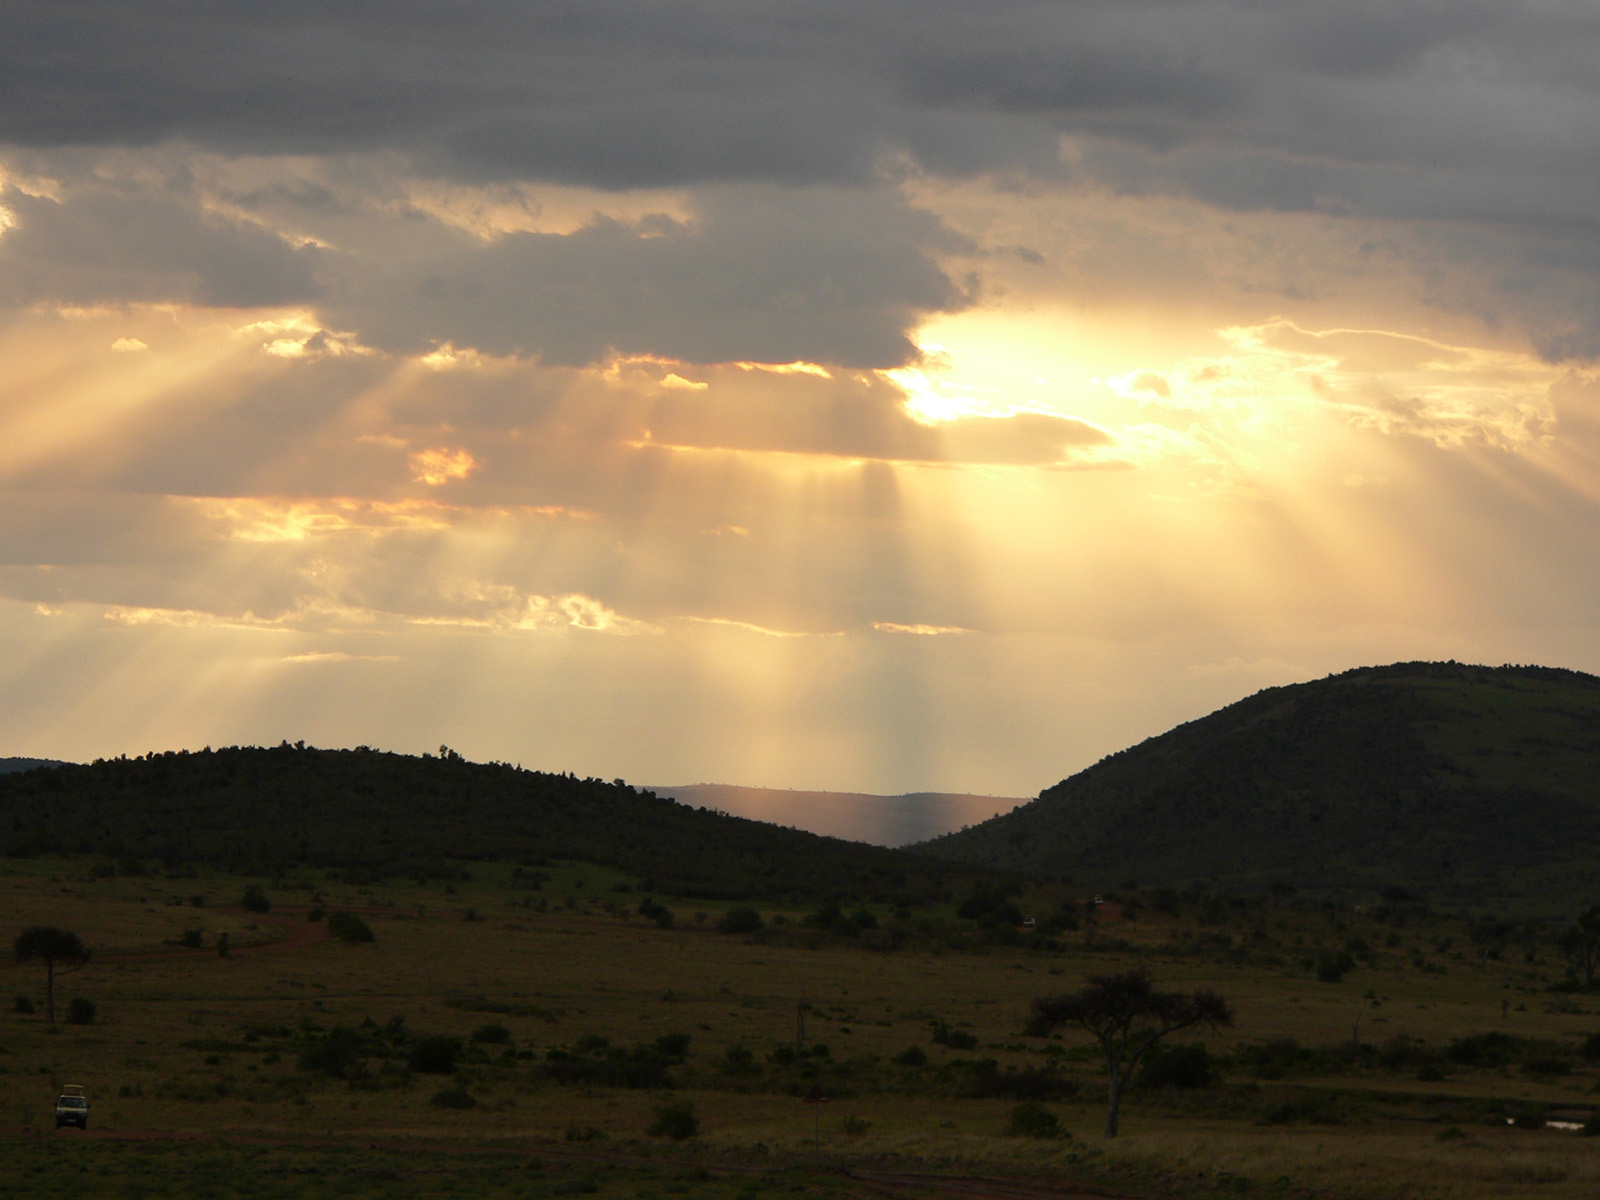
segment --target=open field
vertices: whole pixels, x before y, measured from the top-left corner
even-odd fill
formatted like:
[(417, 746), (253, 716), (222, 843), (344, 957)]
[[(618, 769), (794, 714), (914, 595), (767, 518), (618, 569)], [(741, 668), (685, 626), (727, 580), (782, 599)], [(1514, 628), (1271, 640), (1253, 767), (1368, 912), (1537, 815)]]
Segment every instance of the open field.
[[(0, 965), (1, 1191), (8, 1195), (347, 1196), (719, 1195), (936, 1194), (933, 1185), (884, 1182), (891, 1175), (1000, 1176), (1143, 1195), (1590, 1196), (1600, 1187), (1600, 1141), (1505, 1120), (1524, 1106), (1592, 1107), (1598, 1073), (1580, 1050), (1600, 1025), (1600, 996), (1546, 990), (1563, 972), (1559, 957), (1538, 932), (1513, 933), (1484, 954), (1461, 921), (1270, 906), (1189, 906), (1167, 916), (1132, 903), (1053, 940), (1032, 932), (983, 946), (944, 936), (957, 923), (949, 913), (876, 914), (907, 933), (897, 950), (801, 928), (802, 913), (761, 909), (768, 929), (751, 937), (716, 932), (720, 910), (658, 896), (675, 914), (672, 929), (640, 916), (637, 883), (602, 868), (554, 866), (518, 879), (510, 866), (473, 864), (469, 881), (356, 887), (319, 876), (269, 882), (270, 913), (237, 907), (248, 880), (204, 874), (182, 879), (97, 873), (88, 859), (6, 862), (0, 888), (8, 934), (41, 922), (77, 931), (95, 951), (90, 965), (57, 981), (57, 1006), (82, 996), (98, 1007), (92, 1024), (46, 1026), (39, 964)], [(1234, 1004), (1235, 1027), (1203, 1037), (1220, 1078), (1198, 1088), (1146, 1087), (1130, 1093), (1118, 1140), (1100, 1138), (1105, 1081), (1087, 1035), (1024, 1036), (1030, 1001), (1140, 962), (1167, 988), (1214, 987)], [(50, 1130), (55, 1091), (82, 1082), (93, 1100), (90, 1134)], [(1013, 1106), (1035, 1094), (1071, 1137), (1007, 1136)], [(377, 941), (348, 945), (308, 918), (314, 907), (361, 914)], [(1321, 982), (1299, 954), (1354, 945), (1359, 959), (1340, 982)], [(646, 1134), (663, 1105), (690, 1103), (699, 1128), (683, 1141)], [(419, 1044), (441, 1037), (459, 1040), (443, 1069), (417, 1058)], [(9, 1012), (20, 995), (38, 1011)]]

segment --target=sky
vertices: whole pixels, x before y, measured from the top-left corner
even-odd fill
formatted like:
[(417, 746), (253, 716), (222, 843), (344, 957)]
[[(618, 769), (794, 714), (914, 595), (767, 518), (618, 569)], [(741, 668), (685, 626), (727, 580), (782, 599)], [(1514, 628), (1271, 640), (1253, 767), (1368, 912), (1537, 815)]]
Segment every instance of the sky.
[(279, 740), (436, 752), (652, 785), (706, 782), (883, 793), (937, 790), (1027, 797), (1104, 756), (1260, 689), (1363, 665), (1422, 658), (1600, 669), (1600, 15), (1588, 0), (1387, 0), (1379, 2), (723, 0), (389, 0), (7, 0), (0, 26), (0, 754), (76, 759)]

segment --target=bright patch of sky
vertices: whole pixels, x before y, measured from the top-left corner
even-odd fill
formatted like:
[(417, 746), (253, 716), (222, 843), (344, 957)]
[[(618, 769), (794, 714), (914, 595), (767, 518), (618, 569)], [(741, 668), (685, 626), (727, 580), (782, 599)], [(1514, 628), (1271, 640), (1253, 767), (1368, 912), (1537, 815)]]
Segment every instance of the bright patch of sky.
[(1600, 99), (1584, 82), (1600, 19), (1563, 5), (1033, 5), (612, 5), (566, 9), (468, 0), (443, 24), (427, 5), (321, 10), (318, 22), (267, 29), (250, 5), (210, 5), (202, 17), (27, 0), (0, 22), (0, 549), (0, 708), (12, 755), (76, 758), (240, 741), (431, 748), (585, 774), (879, 792), (934, 790), (1028, 795), (1099, 757), (1261, 687), (1396, 658), (1600, 664), (1600, 268), (1590, 227)]

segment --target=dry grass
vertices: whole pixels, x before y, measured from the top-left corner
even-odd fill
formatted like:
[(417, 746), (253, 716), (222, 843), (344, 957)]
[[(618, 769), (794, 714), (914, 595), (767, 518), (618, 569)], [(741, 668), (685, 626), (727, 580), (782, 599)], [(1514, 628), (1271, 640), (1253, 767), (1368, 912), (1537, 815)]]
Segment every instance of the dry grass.
[[(47, 1123), (55, 1089), (65, 1081), (89, 1086), (94, 1130), (332, 1142), (354, 1147), (410, 1140), (566, 1149), (568, 1127), (598, 1130), (604, 1154), (660, 1152), (643, 1135), (658, 1093), (531, 1084), (524, 1076), (474, 1082), (479, 1108), (461, 1113), (429, 1104), (442, 1080), (364, 1092), (336, 1080), (310, 1084), (292, 1059), (240, 1045), (247, 1026), (350, 1025), (402, 1017), (410, 1030), (466, 1036), (488, 1021), (507, 1025), (518, 1048), (542, 1052), (592, 1033), (625, 1045), (686, 1032), (695, 1064), (710, 1063), (736, 1042), (765, 1053), (794, 1039), (797, 1004), (808, 1003), (807, 1037), (844, 1057), (889, 1057), (917, 1043), (935, 1065), (957, 1055), (927, 1042), (933, 1017), (973, 1031), (985, 1056), (1039, 1065), (1039, 1044), (1019, 1037), (1030, 1000), (1135, 961), (1129, 956), (1012, 950), (964, 954), (919, 949), (883, 954), (837, 945), (762, 944), (723, 936), (693, 924), (694, 902), (673, 903), (681, 928), (662, 931), (637, 916), (601, 912), (605, 900), (631, 909), (639, 895), (613, 892), (617, 877), (583, 868), (560, 874), (539, 892), (552, 912), (523, 906), (529, 890), (495, 868), (452, 895), (436, 885), (360, 889), (315, 880), (329, 907), (363, 910), (379, 939), (368, 947), (329, 941), (216, 954), (215, 936), (226, 929), (234, 946), (283, 940), (303, 926), (311, 891), (271, 889), (276, 908), (264, 917), (221, 909), (243, 894), (242, 879), (91, 878), (85, 863), (8, 863), (0, 885), (9, 932), (41, 922), (77, 930), (96, 951), (94, 963), (59, 983), (58, 1004), (81, 994), (100, 1006), (94, 1025), (46, 1028), (41, 1017), (0, 1013), (0, 1129)], [(1199, 1195), (1278, 1187), (1360, 1197), (1593, 1196), (1600, 1184), (1595, 1142), (1567, 1135), (1463, 1123), (1462, 1136), (1441, 1140), (1439, 1123), (1400, 1119), (1363, 1097), (1361, 1115), (1343, 1125), (1267, 1125), (1158, 1098), (1134, 1098), (1125, 1112), (1123, 1138), (1100, 1140), (1095, 1063), (1075, 1060), (1085, 1099), (1055, 1106), (1074, 1139), (1043, 1143), (1001, 1136), (1010, 1102), (876, 1092), (813, 1106), (789, 1095), (729, 1091), (706, 1078), (688, 1091), (702, 1122), (694, 1153), (801, 1162), (883, 1158), (1112, 1179), (1127, 1190)], [(1569, 1041), (1600, 1026), (1592, 1012), (1555, 1012), (1521, 966), (1458, 964), (1442, 975), (1391, 965), (1354, 972), (1342, 985), (1321, 984), (1297, 968), (1230, 967), (1145, 957), (1165, 987), (1213, 986), (1235, 1002), (1237, 1027), (1211, 1039), (1216, 1048), (1284, 1036), (1320, 1043), (1401, 1033), (1440, 1046), (1449, 1038), (1493, 1029)], [(1516, 1074), (1474, 1073), (1431, 1084), (1393, 1077), (1324, 1080), (1328, 1087), (1372, 1092), (1581, 1103), (1592, 1099), (1592, 1073), (1539, 1082)], [(0, 962), (0, 1008), (19, 993), (42, 999), (40, 968)], [(1120, 931), (1148, 944), (1169, 934), (1148, 920)], [(486, 1014), (449, 1002), (477, 995), (514, 1009)], [(205, 950), (179, 951), (163, 944), (203, 927)], [(205, 908), (171, 901), (205, 894)]]

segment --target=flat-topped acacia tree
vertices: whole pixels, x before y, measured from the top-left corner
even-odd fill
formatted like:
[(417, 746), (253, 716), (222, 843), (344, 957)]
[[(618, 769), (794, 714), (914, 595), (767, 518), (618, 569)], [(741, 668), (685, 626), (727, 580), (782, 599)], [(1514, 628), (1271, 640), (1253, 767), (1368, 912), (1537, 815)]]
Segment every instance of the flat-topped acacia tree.
[(1105, 1134), (1108, 1139), (1117, 1135), (1119, 1110), (1123, 1092), (1143, 1055), (1161, 1038), (1174, 1031), (1202, 1023), (1214, 1028), (1233, 1024), (1233, 1013), (1226, 1000), (1208, 989), (1190, 993), (1157, 991), (1143, 967), (1113, 976), (1091, 976), (1086, 987), (1073, 994), (1040, 998), (1034, 1002), (1033, 1030), (1045, 1032), (1066, 1024), (1078, 1024), (1096, 1036), (1104, 1052), (1108, 1077), (1108, 1102)]
[(47, 1021), (51, 1024), (55, 1023), (54, 981), (56, 976), (81, 968), (89, 961), (90, 953), (77, 934), (52, 926), (32, 926), (23, 930), (14, 941), (14, 955), (17, 962), (44, 961), (47, 974)]

